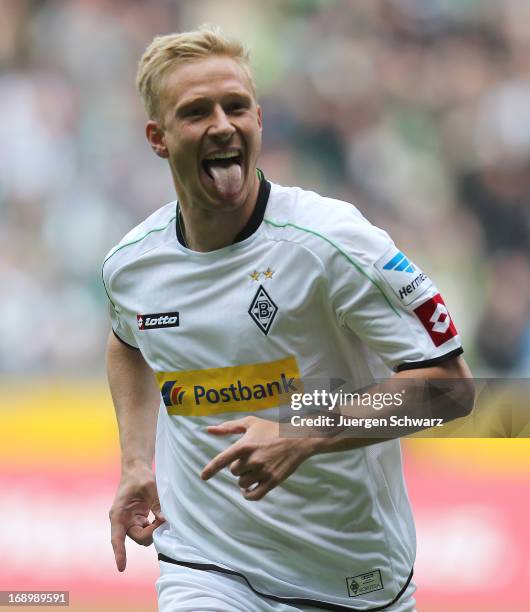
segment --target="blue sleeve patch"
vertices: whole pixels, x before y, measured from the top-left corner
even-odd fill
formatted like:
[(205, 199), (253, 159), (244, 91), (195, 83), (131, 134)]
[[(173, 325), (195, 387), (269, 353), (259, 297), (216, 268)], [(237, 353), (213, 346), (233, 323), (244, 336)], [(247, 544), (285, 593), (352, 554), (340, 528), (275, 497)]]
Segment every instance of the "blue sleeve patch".
[(414, 264), (400, 251), (394, 245), (389, 251), (388, 251), (375, 263), (375, 267), (384, 281), (389, 285), (400, 301), (405, 306), (409, 305), (418, 298), (433, 285), (432, 281)]

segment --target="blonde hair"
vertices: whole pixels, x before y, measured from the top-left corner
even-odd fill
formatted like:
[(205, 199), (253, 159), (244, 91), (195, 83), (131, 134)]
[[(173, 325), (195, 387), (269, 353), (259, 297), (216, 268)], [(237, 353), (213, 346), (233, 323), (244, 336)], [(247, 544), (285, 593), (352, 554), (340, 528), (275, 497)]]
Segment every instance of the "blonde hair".
[(160, 119), (160, 96), (165, 76), (178, 64), (217, 55), (231, 58), (238, 62), (245, 71), (249, 79), (254, 97), (256, 96), (256, 89), (250, 66), (249, 52), (239, 41), (227, 38), (222, 32), (219, 27), (204, 25), (195, 31), (169, 34), (155, 37), (143, 54), (139, 63), (136, 79), (136, 85), (147, 113), (150, 119)]

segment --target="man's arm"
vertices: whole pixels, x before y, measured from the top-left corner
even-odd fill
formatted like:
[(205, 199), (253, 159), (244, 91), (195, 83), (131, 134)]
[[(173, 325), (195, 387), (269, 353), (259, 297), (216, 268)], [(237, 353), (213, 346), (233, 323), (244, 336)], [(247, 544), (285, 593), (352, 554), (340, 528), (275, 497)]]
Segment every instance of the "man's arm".
[[(257, 501), (294, 472), (303, 461), (315, 454), (348, 450), (382, 442), (376, 438), (345, 437), (341, 436), (320, 437), (314, 436), (301, 438), (279, 437), (279, 424), (255, 417), (247, 417), (207, 428), (209, 432), (216, 435), (243, 434), (241, 438), (210, 461), (201, 474), (201, 478), (207, 480), (225, 467), (230, 466), (230, 471), (239, 478), (239, 485), (245, 498), (252, 501)], [(444, 396), (443, 415), (446, 421), (471, 413), (474, 400), (474, 385), (469, 368), (461, 356), (433, 367), (413, 369), (397, 373), (390, 381), (393, 389), (396, 379), (411, 380), (411, 385), (405, 385), (410, 392), (400, 408), (389, 408), (389, 413), (397, 415), (406, 414), (421, 401), (423, 392), (416, 382), (422, 380), (448, 381), (444, 389), (451, 392)], [(385, 391), (384, 382), (370, 390), (372, 393)], [(368, 407), (366, 414), (355, 413), (357, 417), (373, 416)], [(388, 416), (379, 412), (377, 416)]]
[[(471, 372), (465, 361), (462, 357), (456, 357), (433, 367), (405, 370), (396, 374), (390, 379), (393, 391), (396, 381), (401, 379), (405, 384), (407, 398), (400, 408), (390, 407), (377, 413), (377, 417), (384, 417), (406, 415), (413, 411), (417, 414), (421, 414), (422, 410), (421, 404), (424, 403), (424, 408), (423, 416), (428, 417), (435, 416), (443, 419), (448, 422), (456, 418), (467, 416), (473, 409), (475, 394), (475, 388)], [(382, 441), (376, 438), (368, 438), (332, 436), (324, 438), (310, 438), (309, 443), (311, 450), (310, 454), (333, 452), (370, 445)], [(443, 392), (442, 400), (438, 402), (438, 406), (434, 408), (436, 401), (426, 396), (423, 386), (416, 384), (421, 381), (441, 381)], [(374, 413), (369, 413), (369, 406), (365, 414), (354, 416), (365, 417), (373, 417)], [(381, 391), (383, 384), (378, 386), (377, 391)], [(418, 427), (418, 431), (426, 427)]]
[[(107, 374), (119, 429), (121, 452), (121, 479), (109, 515), (111, 523), (111, 540), (118, 570), (123, 571), (126, 566), (125, 536), (127, 535), (138, 543), (146, 546), (152, 544), (152, 532), (165, 521), (161, 515), (155, 480), (152, 468), (156, 431), (156, 425), (160, 398), (154, 375), (139, 351), (129, 347), (117, 339), (111, 331), (107, 346)], [(156, 518), (151, 524), (148, 518), (150, 510)]]

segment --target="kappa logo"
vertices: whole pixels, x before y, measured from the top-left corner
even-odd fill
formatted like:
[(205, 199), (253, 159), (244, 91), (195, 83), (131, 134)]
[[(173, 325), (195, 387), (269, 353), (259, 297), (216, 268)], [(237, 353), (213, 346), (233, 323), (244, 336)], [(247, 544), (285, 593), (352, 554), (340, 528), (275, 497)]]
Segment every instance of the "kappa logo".
[(407, 258), (403, 253), (399, 251), (396, 255), (391, 258), (383, 267), (384, 270), (401, 271), (409, 273), (413, 273), (416, 269), (415, 267)]
[(253, 320), (265, 335), (267, 335), (271, 327), (277, 312), (278, 312), (278, 308), (262, 286), (260, 285), (252, 301), (248, 311), (249, 314)]
[(418, 317), (431, 338), (436, 347), (440, 346), (458, 334), (448, 311), (440, 294), (438, 293), (427, 301), (416, 308), (414, 312)]
[(137, 324), (140, 331), (151, 329), (178, 327), (179, 325), (179, 312), (170, 312), (166, 313), (137, 314)]

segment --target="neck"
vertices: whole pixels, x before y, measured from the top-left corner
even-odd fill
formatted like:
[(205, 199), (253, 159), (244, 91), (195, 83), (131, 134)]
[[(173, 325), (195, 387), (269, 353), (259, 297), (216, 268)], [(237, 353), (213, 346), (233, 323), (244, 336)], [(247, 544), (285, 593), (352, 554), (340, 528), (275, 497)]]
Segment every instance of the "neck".
[(213, 251), (233, 244), (236, 238), (248, 222), (255, 208), (260, 182), (257, 175), (251, 189), (244, 203), (233, 211), (224, 211), (208, 210), (194, 205), (190, 205), (183, 201), (179, 203), (181, 218), (181, 229), (185, 239), (187, 247), (194, 251), (203, 252)]

